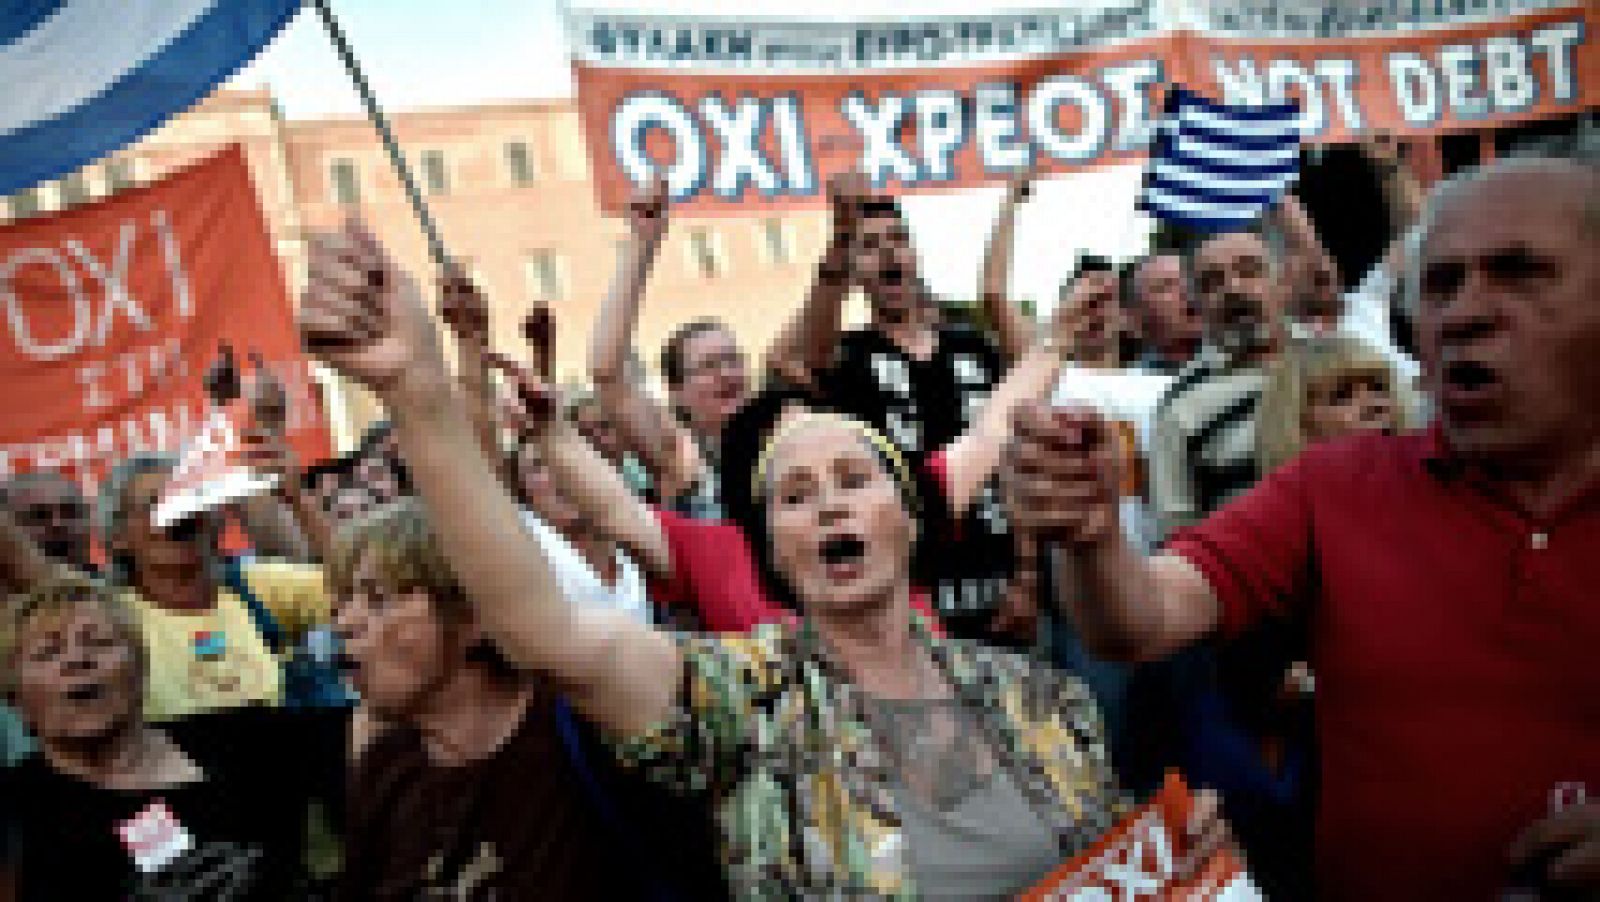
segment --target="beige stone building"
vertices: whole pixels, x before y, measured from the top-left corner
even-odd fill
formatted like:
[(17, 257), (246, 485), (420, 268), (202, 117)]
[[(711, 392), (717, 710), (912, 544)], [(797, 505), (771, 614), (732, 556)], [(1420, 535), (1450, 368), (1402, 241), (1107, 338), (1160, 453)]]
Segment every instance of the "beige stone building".
[[(595, 202), (581, 129), (573, 103), (564, 99), (397, 112), (392, 126), (422, 185), (451, 254), (465, 261), (492, 301), (496, 344), (508, 352), (521, 352), (518, 324), (531, 303), (546, 302), (557, 315), (557, 374), (565, 381), (581, 381), (592, 322), (615, 267), (617, 247), (627, 232), (623, 221), (602, 215)], [(335, 225), (350, 211), (359, 212), (413, 273), (430, 278), (433, 270), (425, 242), (371, 124), (363, 118), (286, 120), (267, 91), (219, 91), (135, 145), (75, 174), (0, 202), (0, 218), (32, 215), (91, 200), (128, 185), (146, 182), (233, 142), (244, 146), (261, 204), (292, 287), (303, 282), (302, 248), (305, 231)], [(673, 326), (702, 315), (730, 322), (748, 348), (763, 349), (800, 300), (825, 237), (825, 221), (817, 212), (748, 217), (716, 217), (675, 222), (645, 298), (637, 347), (651, 362)], [(331, 381), (325, 386), (341, 446), (377, 413), (371, 401)]]

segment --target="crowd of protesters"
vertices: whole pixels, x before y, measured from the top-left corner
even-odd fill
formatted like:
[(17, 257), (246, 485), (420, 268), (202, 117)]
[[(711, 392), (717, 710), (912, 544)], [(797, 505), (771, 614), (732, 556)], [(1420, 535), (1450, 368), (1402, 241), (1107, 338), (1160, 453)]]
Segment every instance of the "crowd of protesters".
[[(1083, 256), (1049, 319), (1036, 322), (1008, 291), (1015, 223), (1032, 178), (1010, 183), (988, 243), (974, 307), (932, 295), (899, 206), (852, 173), (829, 183), (831, 234), (805, 299), (759, 361), (722, 322), (686, 322), (661, 347), (658, 394), (633, 342), (646, 285), (673, 216), (660, 183), (635, 195), (611, 287), (588, 341), (589, 387), (554, 385), (555, 315), (530, 310), (519, 356), (491, 351), (488, 302), (460, 272), (441, 275), (434, 300), (357, 221), (313, 238), (298, 323), (308, 352), (381, 399), (386, 417), (343, 459), (298, 462), (283, 433), (283, 392), (270, 371), (221, 356), (206, 389), (253, 412), (245, 457), (276, 489), (160, 528), (153, 519), (177, 462), (153, 453), (120, 461), (90, 499), (63, 473), (30, 472), (0, 484), (0, 675), (0, 899), (1013, 898), (1095, 843), (1175, 769), (1199, 790), (1179, 873), (1231, 847), (1270, 899), (1439, 900), (1600, 898), (1600, 744), (1600, 605), (1592, 588), (1600, 522), (1600, 156), (1582, 137), (1466, 171), (1424, 192), (1387, 138), (1364, 145), (1390, 203), (1390, 247), (1367, 275), (1341, 274), (1305, 210), (1288, 196), (1249, 230), (1197, 237), (1122, 265)], [(867, 300), (867, 323), (846, 330), (842, 310), (854, 291)]]

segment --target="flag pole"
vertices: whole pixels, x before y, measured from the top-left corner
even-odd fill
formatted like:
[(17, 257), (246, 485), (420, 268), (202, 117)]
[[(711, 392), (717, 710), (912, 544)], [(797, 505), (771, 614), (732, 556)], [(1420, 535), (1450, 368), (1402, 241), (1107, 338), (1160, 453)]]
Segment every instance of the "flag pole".
[(388, 119), (371, 88), (347, 38), (330, 5), (330, 0), (310, 0), (321, 18), (338, 55), (352, 81), (405, 192), (410, 205), (425, 235), (433, 260), (442, 272), (446, 271), (450, 258), (431, 212), (393, 133)]

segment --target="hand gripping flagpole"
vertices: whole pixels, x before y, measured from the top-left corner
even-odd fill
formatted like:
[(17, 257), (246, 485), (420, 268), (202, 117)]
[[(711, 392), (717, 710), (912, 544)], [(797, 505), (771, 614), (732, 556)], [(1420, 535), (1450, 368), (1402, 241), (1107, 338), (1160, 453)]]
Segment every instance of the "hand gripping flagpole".
[(337, 53), (351, 79), (388, 155), (389, 159), (401, 182), (411, 207), (417, 218), (426, 238), (432, 258), (441, 272), (447, 271), (450, 264), (450, 257), (439, 233), (436, 222), (392, 131), (389, 121), (370, 86), (347, 38), (330, 5), (330, 0), (311, 0), (324, 24)]

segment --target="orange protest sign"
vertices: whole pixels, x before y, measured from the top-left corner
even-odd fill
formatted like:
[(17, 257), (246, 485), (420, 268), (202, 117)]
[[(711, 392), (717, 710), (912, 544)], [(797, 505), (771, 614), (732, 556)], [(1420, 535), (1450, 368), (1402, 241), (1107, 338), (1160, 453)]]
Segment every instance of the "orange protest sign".
[(1002, 180), (1033, 165), (1046, 174), (1136, 159), (1144, 154), (1167, 87), (1179, 83), (1229, 104), (1300, 100), (1305, 141), (1337, 142), (1377, 130), (1423, 135), (1565, 115), (1600, 106), (1600, 55), (1594, 39), (1595, 4), (1521, 0), (1444, 4), (1419, 0), (1369, 0), (1364, 4), (1278, 0), (1218, 1), (1088, 0), (1033, 12), (829, 21), (734, 15), (698, 18), (601, 10), (568, 14), (578, 98), (600, 203), (619, 213), (632, 186), (664, 173), (674, 201), (690, 213), (747, 212), (763, 207), (821, 204), (829, 175), (855, 168), (892, 193), (940, 191)]
[(1223, 849), (1204, 861), (1193, 875), (1180, 880), (1176, 873), (1178, 860), (1188, 849), (1186, 826), (1193, 809), (1193, 796), (1180, 776), (1170, 772), (1163, 786), (1149, 802), (1123, 819), (1093, 846), (1059, 868), (1019, 898), (1024, 902), (1131, 902), (1136, 899), (1160, 902), (1245, 902), (1262, 898), (1236, 855)]
[(90, 490), (113, 462), (139, 449), (178, 453), (201, 429), (210, 409), (201, 381), (220, 344), (258, 352), (282, 380), (289, 396), (288, 437), (303, 460), (325, 458), (331, 445), (307, 361), (301, 353), (284, 282), (241, 151), (235, 146), (150, 186), (133, 189), (98, 203), (0, 228), (0, 299), (5, 319), (0, 346), (0, 384), (6, 385), (5, 414), (0, 420), (0, 474), (55, 467), (79, 476)]

